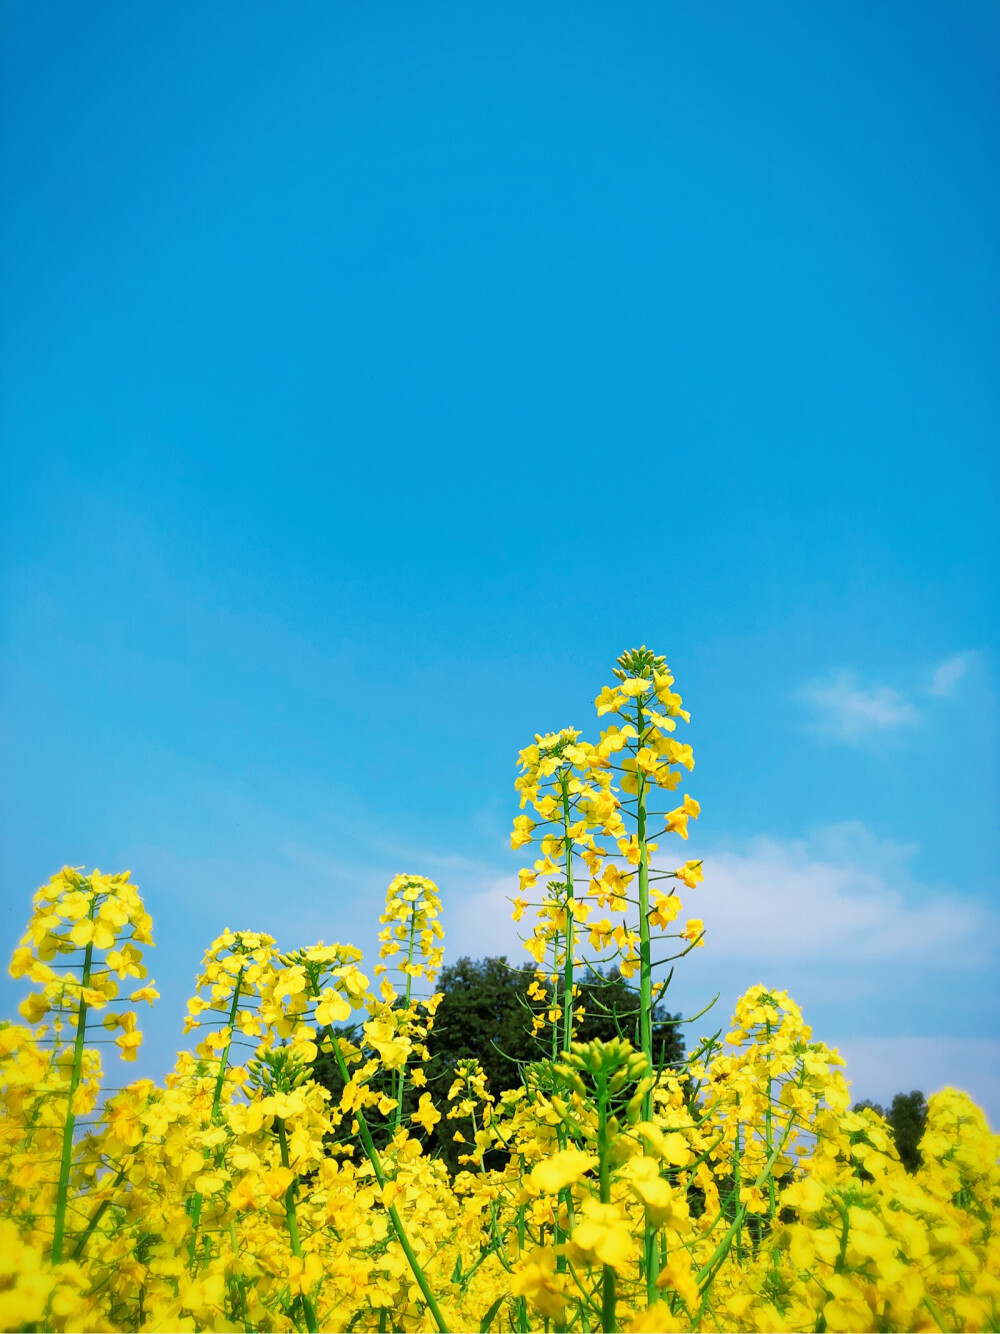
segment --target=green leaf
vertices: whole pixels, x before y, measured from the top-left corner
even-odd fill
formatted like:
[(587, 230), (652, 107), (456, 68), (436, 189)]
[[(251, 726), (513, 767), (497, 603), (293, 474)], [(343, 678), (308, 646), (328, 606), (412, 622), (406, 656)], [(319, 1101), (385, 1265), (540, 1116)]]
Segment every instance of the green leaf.
[(480, 1334), (488, 1334), (492, 1322), (500, 1308), (507, 1295), (503, 1294), (493, 1302), (484, 1315), (479, 1326)]

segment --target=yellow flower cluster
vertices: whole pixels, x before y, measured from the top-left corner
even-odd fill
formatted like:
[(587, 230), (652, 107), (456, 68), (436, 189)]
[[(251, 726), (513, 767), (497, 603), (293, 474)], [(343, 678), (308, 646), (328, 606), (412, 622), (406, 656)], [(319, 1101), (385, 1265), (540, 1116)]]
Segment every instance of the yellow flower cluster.
[[(572, 1042), (575, 1027), (586, 1015), (579, 1001), (583, 942), (589, 946), (587, 977), (594, 982), (599, 967), (615, 966), (622, 977), (637, 980), (640, 1047), (650, 1062), (654, 1051), (653, 1012), (665, 986), (654, 981), (654, 970), (705, 944), (704, 920), (693, 917), (672, 930), (683, 909), (676, 882), (693, 889), (703, 880), (701, 860), (690, 860), (671, 870), (653, 864), (660, 838), (673, 833), (687, 841), (689, 822), (700, 814), (699, 804), (689, 795), (671, 809), (662, 794), (674, 792), (694, 763), (692, 747), (673, 738), (678, 719), (691, 721), (664, 659), (644, 647), (621, 654), (614, 671), (618, 684), (604, 687), (594, 702), (599, 718), (611, 713), (617, 720), (601, 732), (598, 743), (585, 742), (576, 728), (539, 736), (519, 756), (520, 773), (515, 783), (523, 810), (529, 804), (536, 814), (516, 816), (510, 842), (516, 850), (540, 838), (538, 860), (519, 871), (520, 892), (513, 900), (513, 919), (520, 922), (529, 905), (535, 908), (534, 929), (523, 943), (535, 961), (536, 976), (528, 997), (534, 1002), (533, 1031), (540, 1039), (549, 1026), (548, 1052), (553, 1058)], [(653, 959), (656, 941), (675, 941), (675, 953)], [(635, 1015), (619, 1017), (623, 1029), (633, 1030)]]
[[(520, 757), (522, 810), (514, 836), (523, 846), (541, 825), (541, 864), (521, 875), (527, 893), (543, 883), (532, 941), (543, 942), (533, 998), (549, 1034), (516, 1091), (492, 1092), (477, 1061), (463, 1062), (439, 1088), (425, 1070), (438, 998), (432, 990), (443, 955), (438, 887), (422, 876), (398, 875), (387, 894), (373, 987), (353, 946), (319, 944), (287, 953), (260, 933), (226, 931), (206, 953), (184, 1029), (197, 1039), (160, 1084), (142, 1078), (100, 1097), (99, 1043), (134, 1058), (134, 1003), (157, 999), (141, 962), (151, 922), (129, 877), (64, 870), (40, 891), (11, 972), (33, 985), (18, 1022), (0, 1027), (0, 1330), (118, 1331), (971, 1330), (1000, 1328), (1000, 1142), (966, 1096), (952, 1089), (933, 1095), (917, 1172), (904, 1170), (887, 1126), (873, 1111), (851, 1112), (841, 1058), (815, 1039), (787, 994), (757, 986), (740, 999), (728, 1033), (701, 1041), (682, 1069), (657, 1065), (653, 1004), (663, 985), (648, 946), (682, 911), (663, 881), (700, 884), (700, 861), (657, 873), (649, 856), (666, 832), (684, 833), (697, 804), (657, 812), (656, 799), (693, 760), (668, 734), (683, 710), (664, 662), (642, 648), (624, 656), (597, 706), (622, 720), (594, 746), (572, 730), (541, 736)], [(634, 960), (638, 1042), (576, 1042), (585, 929), (598, 959)], [(432, 1145), (444, 1131), (467, 1150), (452, 1176)], [(697, 918), (677, 933), (679, 954), (704, 939)], [(325, 1061), (340, 1072), (335, 1096), (314, 1077)]]
[[(124, 1059), (134, 1061), (141, 1042), (134, 1011), (119, 1012), (113, 1007), (120, 1002), (120, 984), (147, 977), (139, 945), (151, 945), (152, 922), (127, 874), (106, 877), (96, 870), (90, 877), (66, 867), (35, 893), (31, 919), (9, 966), (12, 977), (26, 978), (41, 989), (30, 993), (19, 1007), (21, 1015), (32, 1025), (41, 1025), (38, 1038), (58, 1041), (67, 1025), (74, 1026), (79, 1010), (109, 1011), (103, 1022), (109, 1032), (122, 1031), (115, 1041)], [(159, 995), (152, 985), (132, 990), (127, 1001), (151, 1003)]]

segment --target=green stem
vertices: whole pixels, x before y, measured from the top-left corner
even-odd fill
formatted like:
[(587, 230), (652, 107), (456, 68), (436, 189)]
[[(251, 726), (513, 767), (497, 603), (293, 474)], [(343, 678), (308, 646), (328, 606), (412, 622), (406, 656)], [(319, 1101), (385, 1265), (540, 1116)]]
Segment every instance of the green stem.
[[(84, 1230), (77, 1241), (72, 1253), (71, 1258), (75, 1260), (81, 1256), (90, 1238), (112, 1201), (112, 1196), (110, 1193), (107, 1198), (99, 1204), (92, 1214)], [(127, 1168), (122, 1166), (108, 1189), (112, 1193), (126, 1177)]]
[(572, 909), (574, 901), (574, 891), (572, 839), (570, 833), (570, 802), (568, 788), (568, 774), (564, 771), (561, 777), (564, 833), (564, 859), (566, 879), (566, 932), (563, 977), (563, 1050), (569, 1051), (573, 1038), (574, 1023), (573, 1008), (574, 966), (574, 942), (575, 920)]
[[(746, 1206), (739, 1202), (739, 1128), (737, 1124), (737, 1151), (734, 1168), (735, 1186), (731, 1199), (735, 1202), (735, 1217), (727, 1232), (709, 1260), (696, 1275), (696, 1279), (703, 1292), (702, 1303), (693, 1321), (693, 1328), (698, 1328), (708, 1300), (710, 1282), (729, 1249), (735, 1243), (738, 1259), (741, 1258), (740, 1239), (743, 1223), (747, 1213)], [(762, 1170), (753, 1183), (754, 1187), (761, 1188), (790, 1135), (795, 1118), (790, 1116), (779, 1143), (774, 1147)], [(816, 1328), (822, 1334), (826, 1327), (825, 1318), (821, 1313)], [(841, 1256), (846, 1253), (846, 1230), (841, 1239)], [(841, 1210), (842, 1216), (846, 1219), (846, 1212)]]
[[(636, 815), (639, 856), (638, 880), (639, 884), (640, 981), (640, 1045), (649, 1065), (650, 1072), (654, 1072), (653, 1055), (652, 1017), (653, 1005), (652, 999), (649, 880), (649, 855), (647, 839), (647, 791), (645, 775), (637, 763), (636, 773), (637, 787)], [(647, 1222), (644, 1231), (644, 1270), (648, 1303), (652, 1304), (658, 1298), (656, 1283), (659, 1269), (659, 1252), (656, 1229)], [(644, 727), (644, 710), (641, 697), (636, 697), (637, 754), (642, 747)], [(642, 1110), (643, 1120), (652, 1120), (653, 1100), (651, 1087), (644, 1096)]]
[[(447, 1325), (421, 1266), (414, 1252), (402, 1221), (394, 1205), (388, 1205), (387, 1211), (395, 1233), (440, 1334), (449, 1334)], [(386, 1177), (362, 1110), (358, 1108), (352, 1113), (357, 1123), (362, 1144), (380, 1188), (385, 1188)], [(326, 1025), (325, 1030), (329, 1038), (345, 1085), (350, 1081), (350, 1075), (340, 1047), (340, 1041), (330, 1026)]]
[[(741, 1125), (737, 1118), (734, 1145), (734, 1166), (733, 1170), (734, 1190), (734, 1196), (736, 1203), (736, 1218), (740, 1217), (741, 1208), (740, 1201), (741, 1177), (741, 1149), (740, 1145)], [(742, 1254), (741, 1233), (736, 1234), (736, 1251), (738, 1261), (742, 1262)]]
[(930, 1298), (925, 1296), (923, 1299), (923, 1303), (937, 1323), (940, 1330), (944, 1332), (945, 1326), (943, 1316), (931, 1300)]
[[(241, 967), (236, 980), (228, 1021), (228, 1037), (220, 1058), (220, 1064), (215, 1086), (210, 1118), (213, 1125), (218, 1122), (225, 1076), (228, 1068), (228, 1060), (233, 1038), (233, 1033), (241, 991), (244, 971)], [(192, 1234), (189, 1245), (189, 1260), (192, 1266), (195, 1264), (198, 1236), (203, 1200), (203, 1195), (199, 1192), (194, 1195), (191, 1211), (192, 1225)], [(208, 1159), (210, 1151), (204, 1150), (204, 1158)]]
[[(559, 1060), (561, 1027), (558, 1017), (558, 970), (558, 946), (559, 936), (557, 931), (553, 938), (553, 956), (552, 965), (553, 989), (550, 1013), (557, 1016), (552, 1024), (551, 1043), (551, 1056), (554, 1064)], [(553, 1243), (557, 1249), (556, 1262), (556, 1273), (564, 1276), (567, 1271), (567, 1260), (564, 1248), (567, 1234), (560, 1221), (562, 1206), (569, 1207), (569, 1190), (565, 1189), (559, 1193), (553, 1227)], [(557, 1128), (557, 1140), (560, 1150), (565, 1149), (568, 1143), (568, 1132), (565, 1122), (561, 1120)], [(554, 1321), (554, 1334), (566, 1334), (565, 1318), (556, 1317)], [(564, 935), (564, 950), (569, 936)]]
[[(765, 1114), (765, 1141), (768, 1157), (772, 1155), (773, 1145), (772, 1112), (772, 1080), (770, 1072), (771, 1053), (769, 1045), (768, 1056), (767, 1103)], [(770, 1217), (773, 1220), (777, 1211), (773, 1171), (768, 1176), (767, 1182), (769, 1199)], [(767, 1038), (770, 1039), (771, 1033), (771, 1025), (769, 1019), (766, 1023), (766, 1030)]]
[(710, 1290), (709, 1284), (715, 1273), (725, 1258), (735, 1239), (737, 1243), (744, 1219), (746, 1211), (742, 1204), (738, 1204), (734, 1220), (709, 1260), (696, 1274), (695, 1279), (702, 1291), (702, 1299), (699, 1308), (692, 1321), (692, 1328), (698, 1328), (708, 1302)]
[[(523, 1256), (525, 1249), (525, 1207), (522, 1203), (517, 1209), (518, 1257)], [(518, 1334), (528, 1334), (529, 1328), (526, 1298), (522, 1297), (517, 1298)], [(520, 1173), (522, 1180), (525, 1174), (525, 1161), (523, 1153), (520, 1157)]]
[[(74, 1097), (81, 1078), (88, 1007), (81, 994), (77, 1015), (77, 1028), (74, 1049), (74, 1055), (68, 1094), (67, 1114), (64, 1126), (59, 1176), (57, 1190), (52, 1248), (52, 1261), (56, 1264), (61, 1263), (65, 1226), (65, 1222), (75, 1126), (75, 1115), (72, 1109)], [(90, 983), (93, 955), (93, 942), (86, 945), (82, 977), (82, 990), (88, 989)], [(96, 905), (96, 894), (92, 894), (87, 920), (93, 921)]]
[[(609, 1097), (606, 1076), (601, 1072), (598, 1088), (598, 1118), (599, 1187), (601, 1203), (608, 1204), (611, 1200), (610, 1161), (610, 1146), (607, 1128)], [(613, 1266), (604, 1264), (602, 1278), (602, 1329), (605, 1334), (613, 1334), (617, 1329), (617, 1307), (616, 1273)]]
[(843, 1271), (846, 1261), (846, 1252), (850, 1227), (850, 1220), (848, 1210), (838, 1202), (837, 1207), (842, 1219), (842, 1231), (838, 1255), (834, 1272), (839, 1273)]
[[(640, 1046), (652, 1070), (653, 1064), (652, 1033), (652, 1002), (649, 882), (649, 859), (647, 836), (646, 777), (637, 765), (637, 801), (636, 810), (637, 830), (636, 834), (640, 857), (638, 870), (639, 892), (640, 974)], [(636, 698), (637, 749), (641, 749), (644, 726), (644, 712), (641, 698)], [(652, 1117), (652, 1089), (643, 1099), (643, 1116), (647, 1121)]]
[[(405, 1067), (397, 1071), (397, 1105), (394, 1116), (394, 1134), (399, 1132), (402, 1124), (405, 1083)], [(415, 936), (416, 904), (411, 902), (409, 943), (407, 961), (408, 965), (412, 965), (413, 959)], [(406, 1010), (409, 1010), (411, 996), (412, 978), (408, 969), (406, 976), (405, 998), (404, 1002)]]
[[(298, 1182), (297, 1176), (289, 1184), (284, 1198), (286, 1223), (293, 1255), (305, 1263), (297, 1222), (295, 1204)], [(290, 1168), (286, 1131), (283, 1119), (275, 1118), (275, 1126), (279, 1139), (282, 1167)], [(301, 1298), (309, 1334), (318, 1334), (318, 1327), (314, 1308), (303, 1287)]]
[(211, 1117), (214, 1124), (218, 1121), (219, 1112), (225, 1076), (228, 1069), (228, 1060), (233, 1038), (233, 1033), (241, 992), (244, 971), (242, 968), (237, 975), (228, 1021), (228, 1037), (220, 1059), (220, 1065), (214, 1092)]

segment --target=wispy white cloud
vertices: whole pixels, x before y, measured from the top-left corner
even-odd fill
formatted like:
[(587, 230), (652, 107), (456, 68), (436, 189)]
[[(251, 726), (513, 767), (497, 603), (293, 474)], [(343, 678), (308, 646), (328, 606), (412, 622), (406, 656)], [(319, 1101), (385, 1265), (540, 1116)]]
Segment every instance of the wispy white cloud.
[[(714, 957), (762, 966), (781, 962), (842, 968), (894, 960), (934, 967), (985, 965), (998, 934), (993, 916), (976, 901), (951, 891), (923, 886), (912, 878), (907, 865), (916, 848), (877, 838), (858, 821), (824, 828), (807, 840), (786, 840), (763, 836), (704, 855), (705, 885), (681, 894), (688, 910), (706, 922), (706, 945)], [(519, 962), (527, 957), (520, 945), (517, 926), (511, 922), (509, 898), (517, 892), (516, 877), (496, 876), (473, 888), (447, 911), (448, 957), (506, 953)]]
[[(475, 958), (506, 955), (516, 964), (528, 961), (529, 957), (522, 947), (518, 925), (512, 921), (510, 900), (518, 891), (518, 880), (516, 876), (495, 875), (484, 879), (449, 907), (445, 919), (447, 956), (451, 961), (465, 954)], [(520, 930), (521, 936), (531, 933), (529, 925), (527, 931)]]
[(920, 723), (923, 713), (913, 699), (921, 699), (930, 707), (929, 697), (946, 698), (954, 695), (959, 682), (975, 668), (981, 655), (974, 650), (955, 654), (938, 665), (924, 682), (914, 685), (909, 695), (886, 685), (863, 686), (855, 672), (840, 670), (808, 682), (796, 692), (796, 698), (812, 710), (811, 731), (850, 744), (860, 744), (872, 737), (897, 729), (912, 727)]
[(854, 673), (842, 671), (833, 673), (827, 679), (810, 681), (797, 692), (797, 697), (814, 709), (813, 729), (849, 743), (859, 743), (876, 733), (917, 724), (920, 720), (920, 711), (897, 691), (887, 686), (861, 687)]
[(830, 827), (808, 840), (781, 840), (764, 836), (705, 857), (707, 891), (698, 909), (707, 926), (707, 943), (718, 956), (764, 963), (782, 960), (846, 966), (892, 959), (944, 966), (983, 962), (996, 928), (988, 912), (975, 901), (951, 891), (924, 887), (912, 878), (906, 864), (916, 849), (876, 838), (858, 822)]
[(936, 696), (948, 697), (952, 694), (957, 683), (966, 673), (973, 655), (969, 653), (964, 653), (953, 656), (940, 665), (933, 674), (930, 687), (930, 693)]

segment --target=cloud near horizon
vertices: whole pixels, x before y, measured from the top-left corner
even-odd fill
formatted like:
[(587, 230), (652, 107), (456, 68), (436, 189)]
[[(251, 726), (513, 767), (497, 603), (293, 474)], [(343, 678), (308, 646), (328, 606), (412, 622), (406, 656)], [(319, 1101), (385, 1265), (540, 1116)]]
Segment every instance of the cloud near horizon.
[(760, 835), (735, 850), (720, 850), (706, 856), (706, 882), (711, 886), (702, 912), (715, 954), (734, 959), (834, 962), (845, 964), (900, 959), (943, 967), (960, 954), (966, 966), (983, 954), (993, 929), (986, 909), (953, 891), (932, 890), (913, 881), (905, 864), (916, 849), (877, 839), (858, 822), (828, 828), (808, 840), (783, 840)]
[(837, 1049), (846, 1061), (845, 1074), (850, 1084), (852, 1100), (869, 1099), (887, 1107), (896, 1093), (918, 1089), (927, 1096), (949, 1086), (965, 1092), (985, 1111), (994, 1129), (1000, 1124), (997, 1119), (1000, 1106), (1000, 1041), (995, 1039), (932, 1035), (846, 1037), (837, 1042)]
[[(680, 889), (686, 913), (706, 921), (706, 951), (695, 950), (691, 960), (705, 987), (697, 1006), (717, 988), (723, 992), (720, 1014), (727, 1016), (737, 995), (753, 982), (774, 978), (777, 986), (792, 986), (796, 1000), (810, 1006), (817, 1034), (845, 1056), (853, 1099), (871, 1098), (886, 1103), (897, 1092), (918, 1088), (928, 1094), (949, 1084), (967, 1091), (1000, 1126), (1000, 1081), (994, 1073), (1000, 1042), (981, 1037), (892, 1035), (879, 995), (880, 978), (895, 987), (902, 967), (907, 975), (989, 975), (998, 939), (996, 916), (988, 907), (951, 889), (921, 885), (908, 870), (917, 847), (879, 838), (858, 821), (818, 829), (808, 840), (761, 836), (704, 852), (705, 883), (694, 890)], [(518, 890), (515, 876), (497, 876), (470, 882), (446, 907), (446, 963), (465, 954), (475, 958), (505, 954), (515, 965), (528, 960), (511, 917), (509, 899)], [(849, 1014), (841, 1013), (845, 979), (868, 993), (868, 1000)], [(928, 1014), (911, 1015), (917, 1024), (930, 1022)], [(527, 914), (520, 929), (530, 930)]]
[[(716, 957), (762, 964), (774, 961), (856, 964), (905, 959), (928, 966), (948, 967), (960, 957), (963, 968), (986, 962), (997, 934), (991, 913), (980, 904), (954, 892), (922, 886), (911, 878), (906, 863), (917, 849), (877, 838), (857, 821), (821, 829), (808, 840), (785, 840), (765, 835), (705, 853), (705, 885), (681, 893), (687, 913), (705, 920), (707, 945)], [(502, 876), (474, 888), (448, 911), (448, 958), (506, 953), (514, 960), (527, 959), (510, 916), (509, 898), (518, 890), (515, 876)]]

